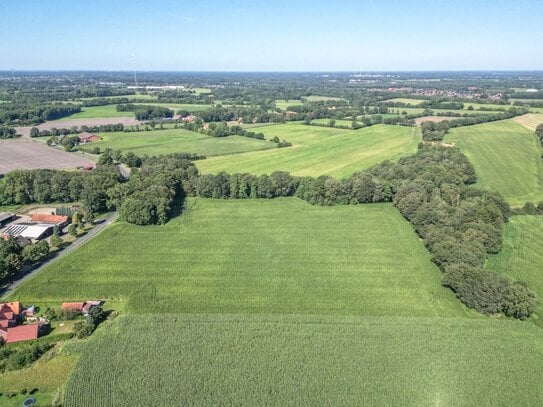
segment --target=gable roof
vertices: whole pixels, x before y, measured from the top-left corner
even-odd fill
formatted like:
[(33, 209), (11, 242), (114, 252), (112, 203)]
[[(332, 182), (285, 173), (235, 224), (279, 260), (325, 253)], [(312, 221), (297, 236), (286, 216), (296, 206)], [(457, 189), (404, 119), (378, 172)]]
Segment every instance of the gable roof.
[(84, 302), (63, 302), (60, 309), (65, 310), (82, 311), (83, 308), (85, 304)]
[(36, 214), (32, 214), (32, 221), (35, 222), (39, 222), (52, 223), (59, 224), (68, 222), (68, 216), (60, 215), (37, 214)]
[(5, 342), (10, 343), (36, 339), (38, 338), (39, 328), (38, 324), (31, 324), (29, 325), (20, 325), (12, 328), (8, 328), (5, 337)]
[(18, 301), (13, 301), (15, 302), (0, 303), (0, 313), (11, 312), (12, 312), (17, 315), (19, 315), (22, 311), (22, 306), (20, 302)]

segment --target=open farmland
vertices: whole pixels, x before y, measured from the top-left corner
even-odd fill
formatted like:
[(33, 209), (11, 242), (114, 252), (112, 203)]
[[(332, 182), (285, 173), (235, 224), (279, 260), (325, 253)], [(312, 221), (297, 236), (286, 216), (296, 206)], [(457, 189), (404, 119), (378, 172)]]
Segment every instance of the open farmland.
[[(529, 287), (535, 291), (540, 299), (543, 298), (543, 254), (541, 250), (543, 246), (543, 216), (536, 216), (525, 215), (523, 216), (513, 216), (510, 221), (505, 227), (503, 250), (498, 254), (491, 257), (487, 263), (487, 267), (491, 270), (499, 272), (509, 276), (514, 279), (523, 281), (527, 283)], [(537, 309), (538, 319), (543, 318), (543, 302), (540, 301)]]
[(417, 106), (425, 102), (427, 100), (408, 98), (392, 98), (394, 99), (390, 99), (386, 100), (387, 104), (388, 102), (397, 103), (401, 103), (408, 104), (413, 106)]
[(337, 177), (348, 177), (353, 173), (372, 166), (386, 159), (396, 159), (405, 154), (414, 152), (421, 138), (417, 130), (408, 127), (380, 125), (360, 129), (355, 131), (291, 123), (288, 124), (251, 129), (256, 132), (262, 131), (268, 140), (275, 136), (293, 143), (293, 147), (259, 152), (252, 152), (222, 157), (214, 157), (197, 163), (198, 168), (204, 172), (215, 173), (222, 171), (233, 172), (248, 172), (256, 174), (269, 173), (279, 170), (288, 171), (295, 175), (307, 175), (316, 176), (325, 174)]
[(535, 131), (535, 130), (539, 124), (543, 124), (543, 114), (524, 114), (526, 115), (518, 116), (512, 119), (513, 120), (518, 123), (533, 131)]
[(456, 143), (466, 155), (474, 166), (480, 187), (500, 192), (512, 205), (523, 205), (527, 200), (536, 201), (543, 200), (543, 163), (541, 159), (541, 147), (533, 132), (512, 120), (508, 120), (452, 129), (445, 140)]
[(57, 120), (57, 121), (63, 121), (69, 119), (80, 119), (99, 118), (122, 117), (134, 117), (133, 112), (118, 112), (116, 109), (116, 105), (105, 105), (103, 106), (81, 107), (81, 112), (73, 114), (64, 118)]
[(100, 331), (90, 340), (67, 385), (65, 406), (206, 405), (266, 405), (289, 406), (307, 405), (436, 406), (534, 406), (543, 404), (540, 382), (543, 372), (543, 352), (540, 329), (533, 324), (511, 321), (430, 318), (278, 316), (230, 315), (162, 315), (120, 316), (109, 329)]
[(60, 259), (16, 291), (11, 297), (26, 302), (52, 302), (83, 298), (126, 299), (131, 312), (257, 313), (450, 316), (471, 315), (440, 282), (440, 272), (430, 261), (430, 256), (409, 225), (390, 204), (326, 207), (313, 206), (295, 198), (270, 200), (226, 201), (219, 200), (189, 199), (187, 212), (163, 226), (140, 227), (123, 223), (116, 223), (79, 249)]
[(153, 106), (157, 106), (167, 108), (176, 112), (179, 110), (186, 110), (190, 112), (197, 112), (210, 109), (214, 105), (208, 104), (194, 104), (172, 103), (164, 103), (152, 102), (150, 103), (136, 103), (136, 105)]
[(314, 102), (333, 101), (338, 101), (345, 100), (344, 98), (338, 97), (324, 96), (314, 95), (310, 95), (312, 96), (307, 96), (302, 99), (304, 99), (309, 102)]
[(131, 151), (138, 155), (155, 155), (179, 152), (187, 152), (210, 156), (276, 148), (276, 144), (268, 141), (254, 139), (240, 136), (219, 137), (213, 137), (182, 129), (161, 130), (134, 132), (117, 132), (99, 133), (104, 140), (80, 146), (81, 150), (88, 150), (98, 147), (102, 149), (109, 148), (126, 152)]
[(18, 169), (36, 169), (40, 168), (49, 169), (73, 169), (90, 165), (94, 165), (94, 162), (75, 154), (72, 154), (46, 146), (45, 144), (29, 140), (0, 140), (0, 175)]
[(276, 100), (275, 103), (276, 107), (284, 111), (286, 111), (287, 110), (289, 106), (298, 106), (303, 104), (304, 103), (300, 100)]

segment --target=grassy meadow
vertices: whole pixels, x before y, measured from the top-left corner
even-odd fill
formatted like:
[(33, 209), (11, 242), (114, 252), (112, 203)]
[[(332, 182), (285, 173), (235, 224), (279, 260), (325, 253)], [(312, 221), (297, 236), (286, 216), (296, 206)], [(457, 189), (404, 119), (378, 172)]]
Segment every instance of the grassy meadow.
[(477, 320), (434, 318), (287, 316), (223, 315), (151, 315), (142, 316), (120, 316), (109, 329), (97, 332), (88, 344), (67, 385), (65, 406), (191, 405), (196, 406), (222, 405), (269, 406), (329, 405), (402, 406), (533, 406), (543, 404), (540, 383), (543, 372), (543, 352), (540, 328), (532, 324), (515, 321)]
[(500, 192), (512, 205), (521, 205), (528, 201), (538, 201), (543, 200), (543, 162), (541, 158), (542, 149), (533, 132), (512, 120), (508, 120), (452, 129), (444, 141), (456, 143), (469, 159), (475, 168), (480, 187)]
[(42, 301), (58, 302), (96, 297), (111, 300), (127, 300), (130, 312), (236, 313), (244, 312), (259, 313), (355, 315), (454, 316), (471, 315), (440, 282), (440, 271), (431, 263), (429, 254), (410, 226), (390, 204), (351, 206), (317, 207), (295, 198), (270, 200), (224, 201), (219, 200), (189, 199), (186, 212), (163, 226), (140, 227), (120, 222), (113, 225), (79, 249), (60, 259), (16, 291), (11, 297), (30, 303)]
[(146, 103), (136, 103), (136, 105), (153, 106), (165, 107), (176, 112), (179, 110), (186, 110), (190, 112), (195, 112), (194, 113), (210, 109), (213, 106), (210, 104), (194, 104), (172, 103), (168, 103), (148, 102), (150, 103), (144, 102)]
[(385, 102), (402, 103), (408, 104), (413, 106), (417, 106), (425, 102), (425, 100), (409, 98), (394, 98), (392, 99), (385, 100), (387, 101)]
[(81, 112), (73, 114), (69, 116), (62, 118), (58, 120), (75, 119), (103, 118), (118, 117), (134, 117), (134, 114), (131, 112), (118, 112), (116, 109), (116, 105), (106, 105), (102, 106), (81, 107)]
[(338, 97), (323, 96), (317, 95), (310, 95), (312, 96), (307, 96), (303, 97), (303, 99), (309, 102), (313, 102), (330, 101), (338, 101), (345, 100), (344, 98)]
[(408, 127), (396, 126), (378, 125), (353, 131), (349, 130), (312, 126), (295, 123), (251, 129), (256, 132), (262, 131), (268, 140), (275, 136), (293, 143), (293, 147), (265, 151), (244, 153), (221, 157), (214, 157), (198, 162), (197, 166), (205, 173), (216, 173), (221, 171), (234, 172), (248, 172), (257, 174), (268, 173), (278, 170), (288, 171), (295, 175), (306, 176), (304, 175), (317, 176), (325, 174), (341, 178), (348, 177), (353, 173), (370, 167), (387, 159), (396, 159), (405, 154), (413, 153), (421, 139), (419, 131)]
[(521, 216), (513, 216), (510, 221), (505, 226), (504, 241), (502, 251), (498, 254), (491, 257), (488, 261), (486, 266), (490, 269), (504, 274), (509, 276), (516, 280), (520, 280), (526, 282), (531, 289), (534, 290), (540, 299), (540, 302), (536, 310), (537, 318), (541, 320), (543, 317), (543, 303), (541, 300), (543, 297), (543, 254), (541, 250), (543, 246), (543, 216), (536, 216), (525, 215)]
[(298, 106), (303, 104), (304, 103), (300, 100), (276, 100), (275, 103), (276, 107), (282, 110), (282, 111), (286, 111), (287, 110), (289, 106)]
[(177, 152), (188, 152), (208, 156), (227, 154), (270, 149), (276, 148), (276, 143), (239, 136), (233, 136), (218, 138), (182, 129), (161, 130), (134, 132), (117, 132), (99, 133), (103, 140), (78, 147), (85, 152), (99, 146), (101, 150), (109, 148), (126, 152), (133, 152), (137, 155), (152, 155), (167, 154)]

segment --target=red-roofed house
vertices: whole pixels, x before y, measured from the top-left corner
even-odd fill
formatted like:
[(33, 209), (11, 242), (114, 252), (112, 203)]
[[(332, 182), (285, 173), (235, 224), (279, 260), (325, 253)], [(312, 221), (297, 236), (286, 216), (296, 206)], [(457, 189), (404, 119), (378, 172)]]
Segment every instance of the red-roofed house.
[(0, 303), (0, 327), (5, 329), (9, 327), (15, 326), (19, 317), (22, 312), (22, 307), (19, 301), (4, 303)]
[(39, 335), (39, 325), (37, 324), (21, 325), (7, 329), (5, 335), (3, 335), (6, 343), (20, 342), (35, 339), (37, 339)]
[(98, 141), (102, 140), (103, 139), (99, 136), (95, 134), (87, 132), (83, 132), (78, 135), (79, 143), (82, 144)]
[(54, 224), (60, 226), (58, 227), (63, 227), (67, 224), (69, 219), (68, 216), (60, 215), (37, 214), (33, 214), (32, 217), (32, 222), (39, 223)]

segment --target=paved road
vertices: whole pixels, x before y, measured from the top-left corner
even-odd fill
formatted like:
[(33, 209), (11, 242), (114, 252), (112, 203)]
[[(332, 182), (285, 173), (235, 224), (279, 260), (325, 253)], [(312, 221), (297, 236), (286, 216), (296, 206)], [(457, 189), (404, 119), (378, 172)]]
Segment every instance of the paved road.
[(114, 211), (108, 215), (104, 222), (98, 224), (92, 229), (84, 235), (62, 250), (58, 252), (53, 256), (37, 267), (23, 274), (19, 278), (8, 285), (0, 288), (0, 295), (6, 296), (19, 286), (43, 270), (45, 267), (74, 250), (80, 247), (89, 240), (95, 236), (106, 227), (115, 221), (118, 216), (118, 212)]

